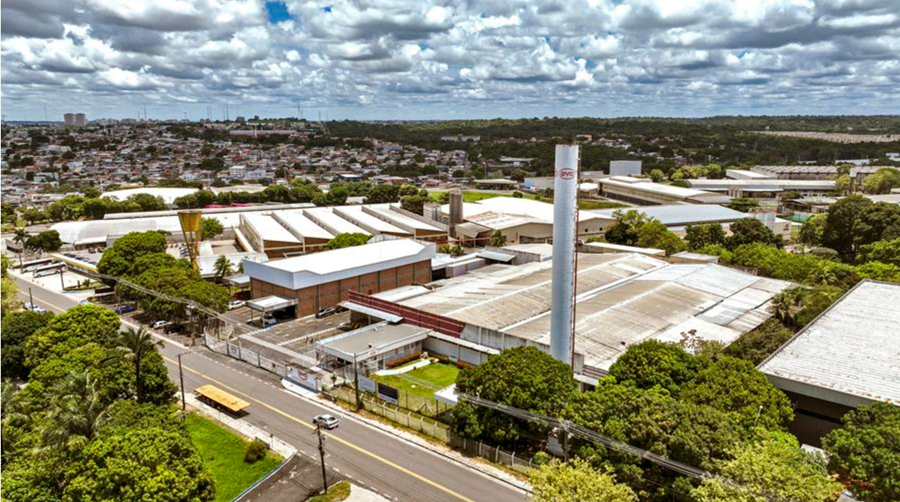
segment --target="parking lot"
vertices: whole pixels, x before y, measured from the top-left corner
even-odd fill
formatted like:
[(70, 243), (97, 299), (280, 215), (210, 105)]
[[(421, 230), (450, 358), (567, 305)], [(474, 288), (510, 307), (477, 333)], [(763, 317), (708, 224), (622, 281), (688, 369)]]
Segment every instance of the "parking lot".
[(350, 317), (349, 312), (341, 312), (322, 319), (318, 319), (312, 316), (284, 321), (264, 329), (260, 328), (258, 322), (254, 321), (252, 325), (258, 330), (241, 336), (244, 340), (248, 337), (257, 339), (267, 343), (302, 353), (313, 347), (315, 342), (342, 332), (338, 327), (342, 324), (348, 322)]

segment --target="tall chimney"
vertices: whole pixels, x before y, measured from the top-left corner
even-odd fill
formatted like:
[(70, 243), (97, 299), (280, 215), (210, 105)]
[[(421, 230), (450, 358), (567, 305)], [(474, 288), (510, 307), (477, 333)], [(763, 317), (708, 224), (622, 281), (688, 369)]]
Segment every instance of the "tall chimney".
[(449, 233), (451, 237), (456, 237), (456, 225), (457, 225), (463, 222), (463, 195), (459, 189), (452, 189), (449, 194)]
[(577, 195), (579, 147), (575, 145), (557, 145), (555, 155), (554, 209), (553, 235), (551, 335), (550, 350), (553, 357), (571, 366), (573, 362), (573, 332), (575, 275), (575, 244), (577, 236), (576, 224), (577, 212)]

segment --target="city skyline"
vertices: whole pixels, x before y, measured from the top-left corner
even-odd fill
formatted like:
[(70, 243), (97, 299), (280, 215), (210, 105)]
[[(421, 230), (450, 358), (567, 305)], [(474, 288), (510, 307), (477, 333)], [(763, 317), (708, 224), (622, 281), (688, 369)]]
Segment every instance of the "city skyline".
[(281, 117), (302, 115), (306, 118), (399, 120), (561, 116), (681, 116), (784, 114), (898, 114), (897, 89), (900, 85), (900, 17), (892, 0), (848, 2), (787, 0), (750, 2), (696, 1), (677, 4), (661, 1), (500, 4), (489, 2), (391, 2), (390, 6), (352, 2), (264, 2), (245, 0), (194, 2), (141, 2), (128, 6), (100, 0), (80, 0), (72, 2), (2, 3), (3, 114), (7, 120), (62, 120), (63, 112), (85, 112), (89, 118), (212, 119), (241, 116)]

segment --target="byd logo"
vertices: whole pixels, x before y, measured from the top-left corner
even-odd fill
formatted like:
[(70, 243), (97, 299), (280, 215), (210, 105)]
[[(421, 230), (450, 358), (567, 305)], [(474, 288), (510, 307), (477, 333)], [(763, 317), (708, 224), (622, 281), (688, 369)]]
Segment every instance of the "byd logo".
[(559, 178), (563, 179), (564, 180), (569, 180), (574, 179), (576, 175), (575, 170), (567, 168), (565, 168), (560, 170), (558, 174)]

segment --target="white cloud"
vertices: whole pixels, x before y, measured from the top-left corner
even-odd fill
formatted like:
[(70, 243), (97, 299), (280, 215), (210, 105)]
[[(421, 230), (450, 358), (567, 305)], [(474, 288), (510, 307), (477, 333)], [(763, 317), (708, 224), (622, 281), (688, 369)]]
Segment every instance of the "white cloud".
[(391, 117), (396, 113), (433, 116), (505, 115), (528, 105), (528, 113), (553, 115), (570, 106), (579, 113), (593, 109), (635, 114), (676, 113), (689, 102), (712, 114), (751, 109), (786, 114), (822, 109), (826, 99), (834, 112), (897, 112), (896, 89), (900, 87), (900, 17), (895, 0), (539, 0), (524, 2), (441, 0), (288, 0), (291, 19), (277, 23), (266, 21), (265, 0), (4, 0), (2, 4), (2, 93), (11, 116), (42, 107), (44, 103), (75, 103), (115, 113), (128, 108), (134, 91), (159, 109), (196, 110), (194, 115), (203, 117), (208, 103), (247, 103), (259, 113), (284, 114), (283, 102), (299, 103), (310, 108), (344, 106), (346, 115)]

